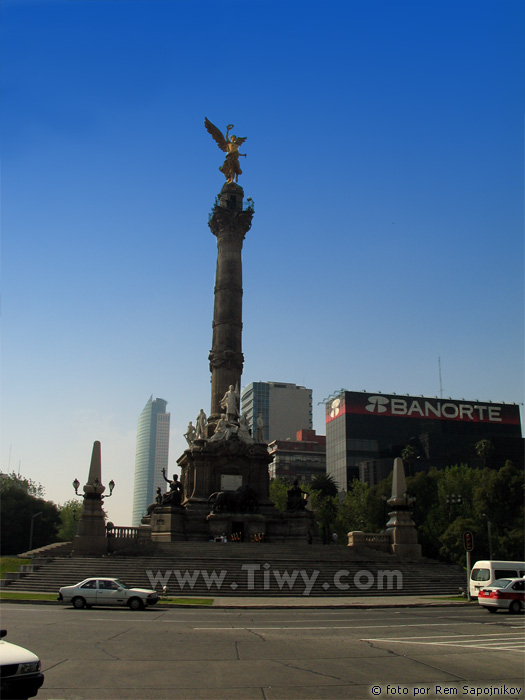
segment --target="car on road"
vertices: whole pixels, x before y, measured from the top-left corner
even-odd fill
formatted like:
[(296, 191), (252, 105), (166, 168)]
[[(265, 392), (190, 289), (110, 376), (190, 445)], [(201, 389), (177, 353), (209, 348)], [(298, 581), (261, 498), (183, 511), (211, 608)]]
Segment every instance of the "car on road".
[(2, 629), (0, 633), (0, 697), (7, 699), (23, 699), (34, 697), (44, 682), (44, 676), (41, 672), (41, 662), (37, 655), (27, 649), (4, 640), (8, 630)]
[(525, 576), (525, 562), (513, 561), (491, 560), (481, 560), (476, 562), (472, 568), (470, 578), (470, 594), (472, 598), (477, 598), (479, 589), (489, 587), (491, 583), (497, 579), (506, 578), (519, 578)]
[(127, 606), (133, 610), (139, 610), (145, 607), (155, 605), (158, 601), (159, 597), (156, 590), (130, 587), (117, 578), (98, 577), (86, 579), (73, 586), (66, 586), (59, 589), (59, 602), (65, 604), (72, 604), (76, 609), (88, 608), (95, 606)]
[(494, 581), (489, 585), (479, 590), (478, 595), (478, 603), (487, 609), (490, 613), (494, 613), (499, 609), (505, 609), (512, 613), (519, 613), (525, 606), (525, 578), (501, 578)]

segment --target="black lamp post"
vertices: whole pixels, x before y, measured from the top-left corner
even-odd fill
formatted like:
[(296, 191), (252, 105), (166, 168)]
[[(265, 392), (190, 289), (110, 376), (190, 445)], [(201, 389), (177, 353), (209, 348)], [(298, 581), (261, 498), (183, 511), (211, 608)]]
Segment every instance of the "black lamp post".
[[(101, 483), (96, 477), (91, 485), (93, 487), (93, 491), (96, 495), (99, 490), (102, 491), (103, 487)], [(104, 495), (100, 494), (101, 498), (110, 498), (116, 485), (113, 479), (108, 483), (109, 490), (109, 494)], [(78, 493), (78, 488), (79, 490), (81, 484), (76, 477), (72, 484), (76, 495), (83, 495)]]
[(457, 505), (462, 504), (462, 498), (461, 494), (451, 494), (446, 496), (445, 501), (448, 507), (448, 518), (450, 523), (453, 508)]

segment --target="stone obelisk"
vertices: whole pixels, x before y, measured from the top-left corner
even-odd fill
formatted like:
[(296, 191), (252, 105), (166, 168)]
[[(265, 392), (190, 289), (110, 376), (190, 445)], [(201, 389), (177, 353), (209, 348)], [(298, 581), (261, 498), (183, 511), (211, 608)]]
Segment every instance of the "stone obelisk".
[(392, 507), (392, 511), (388, 513), (389, 517), (386, 532), (390, 535), (392, 544), (392, 552), (398, 556), (410, 558), (421, 558), (421, 545), (418, 544), (415, 523), (411, 518), (410, 507), (414, 500), (407, 493), (403, 460), (397, 457), (394, 461), (391, 498), (386, 503)]
[(83, 487), (84, 494), (82, 511), (77, 532), (73, 542), (75, 554), (85, 554), (98, 555), (107, 553), (107, 544), (105, 520), (103, 509), (103, 495), (105, 488), (101, 481), (101, 445), (100, 441), (94, 441), (87, 483)]
[(237, 183), (227, 182), (222, 188), (214, 206), (209, 221), (209, 227), (217, 239), (217, 262), (214, 295), (214, 305), (212, 347), (209, 357), (211, 376), (211, 413), (209, 419), (209, 430), (212, 430), (221, 413), (221, 400), (231, 387), (239, 391), (244, 359), (242, 349), (242, 266), (241, 253), (245, 236), (251, 226), (253, 211), (251, 207), (243, 209), (243, 189)]

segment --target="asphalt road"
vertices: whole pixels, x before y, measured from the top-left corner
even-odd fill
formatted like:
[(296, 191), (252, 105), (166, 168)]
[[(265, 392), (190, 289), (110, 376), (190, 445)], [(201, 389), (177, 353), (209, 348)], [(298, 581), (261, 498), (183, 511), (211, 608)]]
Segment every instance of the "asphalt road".
[(0, 609), (2, 627), (8, 628), (8, 640), (29, 648), (40, 656), (46, 678), (37, 700), (178, 699), (227, 699), (266, 700), (326, 698), (473, 697), (524, 697), (525, 641), (525, 615), (491, 614), (477, 607), (352, 609), (155, 609), (133, 612), (123, 609), (74, 610), (66, 607), (3, 604)]

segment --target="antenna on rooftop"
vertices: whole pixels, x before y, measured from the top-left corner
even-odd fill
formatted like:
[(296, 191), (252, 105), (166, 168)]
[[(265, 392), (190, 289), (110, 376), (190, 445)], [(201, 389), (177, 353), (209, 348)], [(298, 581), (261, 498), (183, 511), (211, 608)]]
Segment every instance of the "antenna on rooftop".
[(440, 399), (443, 399), (442, 382), (441, 363), (440, 356), (438, 356), (439, 379), (440, 393)]

